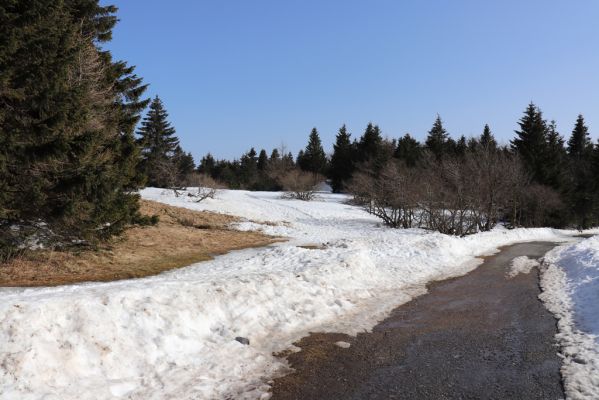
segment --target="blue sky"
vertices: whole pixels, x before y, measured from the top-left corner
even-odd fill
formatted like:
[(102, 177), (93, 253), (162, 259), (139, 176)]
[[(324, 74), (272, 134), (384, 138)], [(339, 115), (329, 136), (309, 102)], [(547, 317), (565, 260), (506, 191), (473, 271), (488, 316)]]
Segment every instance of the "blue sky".
[(394, 139), (408, 132), (422, 141), (439, 112), (452, 136), (480, 134), (486, 122), (500, 141), (508, 142), (525, 107), (531, 100), (540, 106), (548, 119), (556, 119), (561, 134), (569, 136), (578, 113), (584, 114), (594, 139), (599, 128), (599, 0), (505, 0), (499, 1), (463, 0), (370, 0), (259, 0), (213, 1), (105, 0), (101, 3), (117, 5), (120, 22), (108, 47), (116, 57), (137, 66), (137, 71), (150, 85), (149, 94), (161, 96), (184, 147), (198, 159), (209, 151), (218, 158), (236, 158), (251, 147), (271, 149), (284, 143), (294, 154), (305, 145), (311, 127), (317, 126), (327, 151), (331, 150), (337, 128), (345, 122), (355, 138), (361, 134), (369, 121), (379, 124), (384, 135)]

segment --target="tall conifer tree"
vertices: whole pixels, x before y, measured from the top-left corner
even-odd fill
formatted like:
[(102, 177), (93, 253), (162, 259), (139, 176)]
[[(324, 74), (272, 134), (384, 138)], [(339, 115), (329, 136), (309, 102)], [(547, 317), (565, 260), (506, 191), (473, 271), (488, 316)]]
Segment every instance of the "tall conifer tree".
[(140, 183), (136, 170), (137, 150), (133, 136), (133, 129), (146, 102), (140, 98), (146, 88), (125, 62), (113, 62), (108, 51), (100, 49), (99, 44), (111, 40), (111, 31), (116, 22), (116, 7), (99, 5), (97, 0), (66, 0), (58, 2), (47, 0), (34, 0), (21, 7), (14, 2), (0, 5), (0, 37), (7, 39), (0, 48), (0, 179), (3, 191), (0, 195), (0, 218), (36, 219), (41, 218), (52, 224), (54, 231), (68, 232), (74, 236), (93, 238), (118, 232), (138, 215), (137, 195), (132, 193)]
[(168, 182), (164, 181), (164, 168), (176, 168), (176, 165), (169, 166), (168, 164), (172, 159), (179, 144), (179, 140), (175, 135), (175, 130), (168, 120), (168, 114), (160, 98), (157, 95), (152, 101), (148, 113), (142, 122), (141, 127), (138, 131), (138, 142), (142, 150), (142, 154), (141, 169), (147, 178), (148, 185), (162, 187), (168, 186)]
[(298, 163), (301, 169), (318, 174), (325, 173), (327, 165), (327, 160), (317, 129), (313, 128), (309, 136), (309, 140), (307, 145), (301, 156), (298, 155)]
[(591, 221), (591, 216), (594, 206), (594, 185), (592, 172), (593, 160), (593, 147), (588, 130), (585, 124), (583, 116), (579, 114), (573, 130), (568, 142), (567, 150), (571, 174), (571, 183), (569, 193), (570, 205), (575, 217), (577, 225), (584, 229), (590, 227), (591, 223), (596, 221)]
[(526, 168), (537, 183), (546, 184), (547, 180), (546, 172), (547, 154), (547, 126), (546, 122), (543, 118), (542, 113), (534, 103), (530, 103), (524, 113), (524, 115), (519, 122), (520, 129), (515, 131), (517, 137), (511, 141), (512, 149), (518, 153), (522, 159)]
[(425, 147), (434, 155), (437, 160), (440, 160), (445, 155), (449, 152), (448, 144), (449, 136), (443, 125), (441, 118), (438, 114), (437, 117), (431, 129), (428, 133), (425, 143)]
[(398, 140), (397, 147), (393, 156), (404, 161), (408, 167), (415, 167), (417, 163), (421, 157), (421, 147), (420, 143), (409, 134), (406, 134)]
[(339, 130), (336, 136), (336, 141), (333, 147), (333, 153), (331, 159), (329, 175), (333, 192), (338, 193), (344, 191), (344, 185), (351, 179), (354, 168), (354, 149), (351, 142), (351, 134), (347, 132), (346, 126), (344, 124)]

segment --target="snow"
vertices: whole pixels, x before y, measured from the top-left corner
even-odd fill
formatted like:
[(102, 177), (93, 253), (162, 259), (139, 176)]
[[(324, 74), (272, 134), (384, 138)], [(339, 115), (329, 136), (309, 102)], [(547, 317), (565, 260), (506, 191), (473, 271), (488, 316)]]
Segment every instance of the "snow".
[(539, 263), (537, 260), (531, 259), (526, 256), (521, 256), (513, 259), (510, 265), (510, 270), (508, 273), (508, 278), (513, 278), (519, 274), (529, 274), (533, 268), (538, 267)]
[(341, 348), (346, 349), (351, 347), (351, 344), (347, 342), (343, 341), (339, 341), (335, 343), (335, 345)]
[[(143, 198), (197, 210), (207, 210), (240, 216), (245, 219), (235, 227), (244, 230), (259, 229), (269, 234), (286, 237), (289, 241), (265, 247), (232, 252), (215, 259), (149, 278), (106, 283), (93, 283), (50, 288), (0, 290), (0, 391), (3, 399), (125, 399), (267, 398), (268, 379), (287, 371), (286, 364), (272, 354), (292, 348), (292, 343), (312, 331), (333, 331), (352, 334), (369, 329), (395, 307), (426, 291), (425, 283), (467, 273), (480, 264), (480, 256), (492, 254), (500, 247), (518, 242), (540, 240), (565, 241), (574, 233), (549, 229), (498, 229), (462, 238), (458, 238), (416, 229), (396, 230), (382, 227), (379, 221), (359, 208), (345, 204), (346, 196), (321, 193), (316, 201), (282, 200), (280, 193), (219, 190), (216, 198), (196, 203), (186, 196), (175, 197), (171, 191), (149, 188), (141, 192)], [(235, 337), (249, 338), (250, 346), (239, 343)]]
[(580, 242), (556, 248), (545, 256), (545, 269), (542, 275), (541, 284), (543, 291), (541, 298), (558, 319), (558, 333), (557, 338), (563, 360), (562, 371), (567, 398), (577, 400), (599, 398), (599, 235)]

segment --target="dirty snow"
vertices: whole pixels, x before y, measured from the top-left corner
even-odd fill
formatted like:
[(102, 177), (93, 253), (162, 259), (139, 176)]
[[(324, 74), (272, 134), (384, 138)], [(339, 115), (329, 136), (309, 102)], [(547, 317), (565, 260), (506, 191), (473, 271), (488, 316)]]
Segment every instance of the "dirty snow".
[(574, 244), (560, 247), (545, 255), (545, 268), (541, 281), (543, 292), (540, 296), (550, 311), (554, 313), (558, 319), (559, 332), (557, 338), (563, 360), (562, 369), (567, 398), (577, 400), (590, 399), (599, 399), (599, 235)]
[(508, 273), (508, 278), (513, 278), (519, 274), (529, 274), (533, 268), (538, 267), (539, 263), (537, 260), (528, 258), (527, 256), (521, 256), (513, 259), (510, 265), (510, 270)]
[[(505, 229), (459, 238), (414, 229), (396, 230), (382, 227), (377, 220), (359, 208), (345, 204), (346, 197), (323, 193), (313, 202), (280, 199), (279, 193), (220, 191), (216, 197), (197, 204), (186, 196), (176, 197), (169, 191), (150, 188), (141, 192), (144, 198), (198, 210), (208, 210), (241, 216), (246, 219), (237, 225), (238, 229), (259, 229), (269, 234), (287, 237), (290, 241), (266, 247), (233, 252), (210, 261), (149, 278), (106, 283), (95, 283), (49, 288), (0, 290), (0, 391), (3, 399), (95, 399), (170, 399), (267, 398), (267, 379), (285, 371), (286, 365), (271, 354), (290, 348), (294, 341), (314, 330), (337, 331), (352, 334), (370, 328), (394, 307), (426, 291), (424, 283), (467, 273), (480, 263), (477, 257), (494, 253), (498, 247), (522, 241), (547, 240), (565, 240), (573, 233), (548, 229)], [(250, 345), (239, 344), (235, 337), (248, 338)]]

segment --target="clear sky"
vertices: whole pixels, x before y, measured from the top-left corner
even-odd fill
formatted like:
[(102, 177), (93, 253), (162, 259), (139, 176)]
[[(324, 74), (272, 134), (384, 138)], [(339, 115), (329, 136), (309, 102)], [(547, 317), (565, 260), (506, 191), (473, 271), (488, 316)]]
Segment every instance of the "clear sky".
[(137, 66), (137, 71), (150, 85), (149, 94), (162, 97), (184, 148), (198, 159), (209, 151), (218, 158), (235, 158), (253, 146), (269, 150), (284, 143), (294, 154), (305, 145), (310, 129), (316, 125), (329, 152), (339, 125), (346, 123), (355, 138), (360, 135), (369, 121), (379, 124), (384, 135), (394, 139), (408, 132), (422, 141), (439, 112), (452, 137), (478, 135), (486, 122), (500, 141), (508, 142), (524, 109), (531, 100), (541, 107), (547, 119), (556, 119), (561, 134), (569, 136), (578, 113), (585, 115), (593, 138), (599, 137), (599, 1), (595, 0), (273, 0), (102, 0), (102, 4), (115, 4), (119, 9), (120, 22), (108, 47), (115, 56)]

